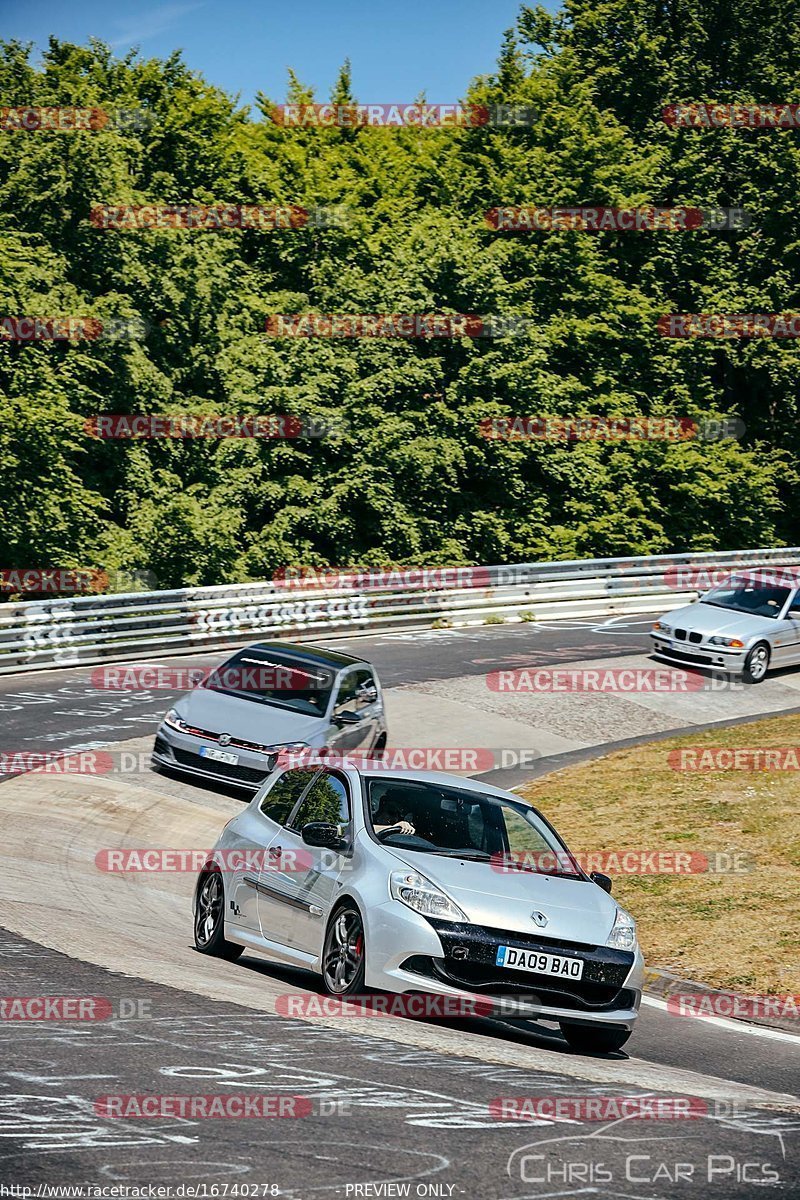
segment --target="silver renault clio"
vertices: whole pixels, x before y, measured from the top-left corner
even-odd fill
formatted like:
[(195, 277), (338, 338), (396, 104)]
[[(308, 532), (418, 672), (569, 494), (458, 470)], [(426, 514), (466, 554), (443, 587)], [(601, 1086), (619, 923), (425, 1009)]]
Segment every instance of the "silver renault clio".
[(610, 1052), (627, 1042), (640, 1007), (644, 966), (632, 917), (611, 898), (609, 877), (584, 872), (549, 822), (531, 804), (486, 783), (439, 773), (413, 773), (384, 769), (314, 766), (279, 768), (246, 808), (227, 824), (198, 877), (194, 899), (194, 940), (199, 952), (234, 960), (246, 949), (319, 973), (329, 994), (348, 997), (369, 990), (491, 1000), (502, 1016), (556, 1022), (573, 1050)]

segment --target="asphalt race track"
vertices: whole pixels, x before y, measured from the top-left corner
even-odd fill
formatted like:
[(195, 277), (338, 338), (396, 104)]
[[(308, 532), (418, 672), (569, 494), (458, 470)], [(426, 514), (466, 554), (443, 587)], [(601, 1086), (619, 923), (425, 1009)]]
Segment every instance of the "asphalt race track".
[[(799, 1195), (800, 1041), (791, 1033), (738, 1023), (673, 1016), (651, 998), (625, 1051), (607, 1058), (573, 1055), (554, 1029), (491, 1020), (421, 1021), (383, 1017), (288, 1019), (275, 1012), (279, 995), (319, 991), (315, 978), (246, 954), (236, 965), (203, 958), (192, 949), (188, 875), (110, 876), (97, 872), (93, 855), (100, 846), (207, 845), (239, 803), (231, 794), (140, 772), (127, 777), (9, 777), (4, 783), (0, 953), (3, 996), (102, 996), (107, 1010), (102, 1020), (74, 1022), (1, 1021), (0, 1182), (37, 1188), (45, 1184), (208, 1185), (204, 1195), (277, 1195), (293, 1200), (312, 1196), (635, 1197)], [(646, 636), (651, 617), (372, 636), (328, 642), (374, 661), (387, 694), (391, 745), (529, 747), (542, 756), (537, 770), (626, 737), (643, 737), (800, 706), (800, 673), (772, 677), (759, 688), (663, 697), (498, 697), (485, 687), (485, 674), (509, 667), (648, 661)], [(108, 691), (84, 668), (7, 677), (0, 683), (1, 751), (114, 747), (145, 750), (174, 691)], [(272, 1120), (114, 1117), (95, 1106), (103, 1095), (301, 1095), (305, 1116)], [(500, 1119), (491, 1101), (522, 1096), (563, 1098), (691, 1097), (693, 1119)], [(533, 773), (528, 766), (492, 774), (507, 787)]]

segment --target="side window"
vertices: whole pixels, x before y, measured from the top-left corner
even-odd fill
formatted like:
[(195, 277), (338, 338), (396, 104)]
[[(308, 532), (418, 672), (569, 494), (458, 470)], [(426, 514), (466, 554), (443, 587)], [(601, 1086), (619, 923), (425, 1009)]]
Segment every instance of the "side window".
[(260, 809), (265, 816), (281, 825), (285, 825), (296, 803), (317, 773), (317, 769), (293, 769), (285, 772), (275, 783), (261, 802)]
[(301, 804), (291, 824), (291, 828), (299, 832), (305, 824), (314, 821), (321, 821), (343, 826), (350, 822), (350, 805), (346, 787), (341, 779), (327, 772), (322, 772)]
[(369, 685), (376, 687), (372, 671), (366, 667), (350, 672), (341, 682), (335, 707), (336, 712), (346, 709), (359, 710), (367, 706), (374, 701), (363, 694), (363, 690)]

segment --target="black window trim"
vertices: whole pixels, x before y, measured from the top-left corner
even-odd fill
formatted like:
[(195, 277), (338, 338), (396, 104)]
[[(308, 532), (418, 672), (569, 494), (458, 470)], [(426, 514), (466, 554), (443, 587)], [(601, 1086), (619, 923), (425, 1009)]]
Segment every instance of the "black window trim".
[(287, 824), (284, 828), (289, 832), (299, 837), (302, 831), (290, 824), (297, 813), (309, 790), (323, 773), (338, 779), (344, 786), (349, 815), (349, 823), (352, 827), (354, 811), (353, 799), (346, 775), (337, 769), (321, 766), (290, 813)]
[(345, 681), (351, 676), (357, 674), (361, 671), (367, 672), (372, 679), (377, 690), (377, 685), (374, 669), (370, 664), (365, 661), (360, 662), (352, 664), (342, 672), (336, 682), (333, 694), (333, 701), (331, 709), (331, 713), (335, 712), (339, 707), (340, 703), (350, 703), (355, 705), (357, 698), (355, 694), (350, 701), (340, 701), (339, 696), (342, 684)]
[(263, 806), (273, 792), (271, 787), (259, 803), (259, 812), (261, 816), (284, 829), (290, 830), (289, 823), (311, 787), (315, 782), (323, 768), (303, 767), (294, 766), (287, 769), (274, 781), (273, 786), (282, 778), (292, 772), (303, 770), (310, 770), (314, 773), (291, 809), (285, 822), (280, 822), (269, 816), (264, 812)]

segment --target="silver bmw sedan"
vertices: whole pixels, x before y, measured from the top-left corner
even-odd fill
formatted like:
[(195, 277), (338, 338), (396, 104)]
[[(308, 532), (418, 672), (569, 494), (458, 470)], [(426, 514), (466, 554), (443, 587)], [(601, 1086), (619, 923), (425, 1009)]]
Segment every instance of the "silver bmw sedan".
[(703, 595), (694, 603), (670, 611), (654, 623), (650, 634), (655, 654), (683, 665), (698, 665), (740, 675), (748, 683), (760, 683), (769, 669), (800, 663), (800, 589), (794, 576), (784, 571), (755, 570), (736, 575)]

